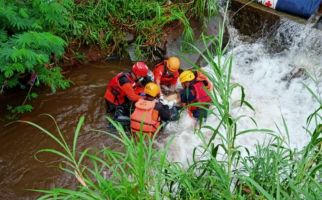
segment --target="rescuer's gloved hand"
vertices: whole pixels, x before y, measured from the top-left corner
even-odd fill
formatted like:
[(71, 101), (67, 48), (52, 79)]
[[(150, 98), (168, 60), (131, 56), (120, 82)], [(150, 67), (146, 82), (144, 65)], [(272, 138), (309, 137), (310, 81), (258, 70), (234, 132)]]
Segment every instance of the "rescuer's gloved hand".
[(168, 100), (163, 97), (165, 96), (161, 96), (159, 100), (161, 104), (166, 105), (171, 109), (175, 104), (177, 102), (173, 101), (168, 101)]

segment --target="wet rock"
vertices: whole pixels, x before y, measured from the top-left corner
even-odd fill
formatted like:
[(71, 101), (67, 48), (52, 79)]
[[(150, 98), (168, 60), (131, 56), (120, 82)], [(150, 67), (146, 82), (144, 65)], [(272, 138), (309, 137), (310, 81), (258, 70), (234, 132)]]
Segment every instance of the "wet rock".
[(305, 71), (305, 69), (303, 68), (295, 68), (285, 76), (281, 79), (284, 81), (289, 81), (295, 78), (299, 78), (304, 75)]
[(108, 61), (114, 61), (122, 59), (121, 58), (121, 56), (117, 54), (111, 54), (107, 55), (107, 56), (105, 60)]
[(135, 38), (135, 35), (132, 33), (126, 32), (125, 39), (126, 42), (130, 43), (134, 42)]
[[(155, 63), (159, 62), (165, 58), (171, 56), (176, 56), (180, 57), (182, 65), (181, 65), (184, 69), (192, 67), (187, 60), (192, 61), (190, 62), (201, 64), (202, 60), (199, 53), (193, 50), (193, 48), (186, 44), (184, 44), (183, 35), (182, 37), (183, 29), (182, 24), (178, 23), (173, 23), (166, 27), (164, 31), (165, 33), (164, 38), (161, 38), (161, 41), (164, 41), (163, 45), (159, 46), (148, 46), (140, 48), (148, 55), (147, 61), (148, 59), (150, 63)], [(208, 48), (210, 44), (209, 42), (205, 44), (200, 38), (201, 34), (204, 33), (205, 35), (216, 36), (218, 33), (219, 28), (218, 26), (222, 21), (221, 16), (209, 18), (204, 30), (203, 30), (201, 22), (192, 19), (190, 22), (195, 36), (195, 38), (199, 38), (193, 44), (203, 53), (207, 47)], [(131, 43), (125, 50), (126, 52), (121, 54), (127, 54), (131, 61), (136, 61), (140, 59), (136, 55), (136, 47), (134, 43)], [(224, 45), (227, 44), (229, 37), (227, 33), (224, 38)], [(185, 45), (186, 49), (181, 48)], [(228, 31), (225, 32), (228, 33)]]
[(139, 60), (140, 59), (136, 56), (135, 51), (135, 44), (131, 43), (133, 44), (129, 45), (127, 48), (126, 47), (122, 53), (122, 55), (127, 57), (128, 58), (130, 59), (128, 60), (135, 61)]
[[(198, 65), (203, 66), (206, 64), (201, 57), (199, 52), (198, 52), (188, 45), (186, 45), (187, 49), (181, 50), (184, 43), (182, 35), (183, 27), (179, 26), (172, 29), (168, 34), (166, 41), (165, 52), (166, 52), (165, 57), (176, 56), (180, 57), (182, 63), (181, 65), (183, 69), (191, 68), (192, 67), (189, 62), (195, 63)], [(219, 30), (219, 26), (222, 22), (222, 18), (219, 16), (215, 16), (217, 17), (212, 17), (208, 19), (205, 30), (202, 29), (202, 25), (199, 21), (195, 20), (191, 20), (191, 26), (193, 27), (193, 31), (195, 36), (195, 38), (199, 38), (192, 44), (195, 46), (202, 52), (204, 52), (206, 48), (210, 48), (211, 42), (207, 42), (205, 45), (200, 37), (202, 33), (209, 36), (217, 36)], [(229, 36), (225, 34), (225, 44), (227, 43)]]
[(294, 41), (292, 36), (295, 35), (291, 32), (293, 31), (291, 27), (288, 29), (283, 28), (283, 31), (279, 31), (279, 27), (280, 29), (282, 26), (286, 27), (285, 24), (281, 23), (272, 28), (275, 30), (274, 34), (267, 36), (264, 41), (263, 41), (266, 46), (269, 53), (274, 54), (283, 52), (283, 51), (288, 49), (293, 45)]
[(305, 69), (300, 67), (295, 67), (291, 70), (293, 71), (291, 71), (283, 77), (282, 78), (281, 80), (283, 81), (287, 81), (287, 86), (288, 88), (290, 84), (293, 79), (302, 77), (305, 73)]
[(272, 31), (272, 27), (279, 23), (281, 17), (271, 9), (268, 9), (262, 6), (255, 3), (249, 3), (249, 1), (235, 0), (231, 2), (230, 11), (232, 12), (230, 13), (232, 25), (238, 30), (240, 34), (248, 35), (254, 38), (261, 38), (264, 34), (268, 34)]
[(317, 23), (315, 27), (320, 30), (322, 30), (322, 16)]
[(273, 33), (278, 27), (281, 19), (286, 19), (294, 21), (301, 24), (305, 24), (306, 20), (302, 18), (298, 17), (271, 9), (261, 5), (254, 2), (252, 3), (248, 0), (232, 0), (230, 8), (232, 21), (233, 25), (240, 33), (245, 35), (249, 35), (256, 38), (260, 38), (264, 36), (267, 36)]

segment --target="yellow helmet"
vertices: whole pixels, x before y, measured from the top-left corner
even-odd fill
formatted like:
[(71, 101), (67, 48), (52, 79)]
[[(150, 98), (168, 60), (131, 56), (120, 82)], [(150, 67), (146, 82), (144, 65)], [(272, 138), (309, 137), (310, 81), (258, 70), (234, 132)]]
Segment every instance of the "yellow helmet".
[(195, 76), (193, 72), (189, 70), (185, 70), (187, 71), (184, 71), (180, 74), (179, 79), (181, 83), (182, 83), (194, 80), (195, 78)]
[(156, 97), (160, 92), (160, 87), (156, 84), (152, 82), (151, 82), (147, 84), (144, 89), (144, 93), (145, 93), (153, 97)]
[(179, 69), (180, 65), (180, 61), (178, 57), (169, 57), (167, 61), (167, 67), (171, 72), (175, 72)]

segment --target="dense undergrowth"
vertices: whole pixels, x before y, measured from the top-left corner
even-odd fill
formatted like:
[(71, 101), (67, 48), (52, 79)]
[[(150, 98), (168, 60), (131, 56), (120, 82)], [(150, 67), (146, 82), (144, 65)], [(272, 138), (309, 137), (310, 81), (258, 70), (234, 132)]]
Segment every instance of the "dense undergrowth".
[(69, 81), (65, 80), (61, 73), (61, 69), (53, 62), (62, 56), (67, 43), (62, 38), (55, 34), (55, 30), (66, 26), (68, 21), (68, 9), (72, 3), (66, 0), (61, 3), (54, 2), (50, 3), (41, 0), (25, 1), (12, 1), (0, 0), (0, 21), (1, 25), (0, 30), (0, 96), (7, 89), (14, 88), (18, 86), (25, 87), (21, 80), (24, 79), (30, 79), (28, 85), (30, 89), (25, 100), (20, 100), (23, 102), (21, 106), (14, 108), (10, 107), (14, 113), (29, 111), (32, 106), (26, 105), (27, 99), (31, 99), (37, 96), (35, 93), (31, 93), (31, 88), (35, 85), (47, 85), (54, 91), (59, 88), (65, 89), (70, 85)]
[[(47, 134), (61, 146), (62, 151), (51, 149), (45, 149), (40, 151), (60, 155), (64, 160), (64, 170), (75, 175), (80, 185), (75, 190), (60, 188), (45, 190), (36, 190), (44, 194), (39, 199), (320, 199), (322, 192), (321, 180), (322, 168), (322, 132), (321, 103), (314, 113), (308, 116), (306, 129), (303, 129), (303, 134), (309, 134), (311, 138), (308, 144), (300, 150), (290, 148), (285, 137), (270, 130), (256, 129), (242, 131), (238, 129), (238, 121), (245, 116), (236, 116), (231, 114), (231, 95), (234, 90), (241, 90), (240, 105), (253, 109), (247, 101), (241, 85), (231, 82), (232, 56), (227, 55), (222, 46), (223, 31), (221, 31), (218, 38), (213, 41), (217, 51), (213, 52), (209, 49), (202, 55), (209, 65), (211, 72), (206, 74), (214, 84), (214, 89), (210, 93), (212, 97), (212, 108), (208, 111), (217, 118), (217, 124), (203, 125), (203, 129), (197, 129), (196, 132), (205, 143), (195, 150), (193, 162), (186, 168), (180, 163), (172, 163), (167, 160), (167, 146), (163, 149), (156, 149), (153, 144), (155, 138), (145, 138), (139, 133), (137, 141), (125, 132), (119, 124), (108, 119), (116, 128), (119, 135), (110, 134), (104, 131), (97, 131), (117, 139), (123, 146), (123, 151), (116, 151), (108, 148), (104, 148), (94, 153), (87, 150), (77, 151), (77, 142), (85, 117), (81, 118), (76, 129), (72, 145), (68, 145), (62, 133), (58, 130), (58, 136), (30, 122), (25, 122), (37, 127)], [(263, 144), (258, 144), (255, 151), (244, 155), (240, 152), (246, 147), (236, 145), (236, 139), (242, 134), (268, 134), (271, 139), (269, 143)], [(209, 140), (205, 140), (204, 135), (205, 128), (213, 134)], [(281, 133), (291, 136), (285, 123)], [(321, 98), (315, 94), (316, 101), (321, 102)], [(308, 92), (315, 91), (310, 88)], [(197, 106), (205, 106), (201, 104)]]
[[(183, 36), (185, 40), (190, 42), (194, 40), (194, 35), (190, 23), (190, 17), (198, 18), (202, 23), (206, 20), (206, 16), (212, 16), (217, 14), (217, 0), (172, 1), (158, 0), (147, 1), (143, 0), (130, 0), (126, 1), (122, 0), (116, 0), (112, 1), (104, 0), (100, 1), (90, 0), (84, 0), (77, 4), (72, 12), (72, 21), (68, 30), (63, 32), (64, 37), (78, 40), (82, 43), (89, 44), (98, 44), (101, 48), (109, 47), (111, 52), (119, 52), (129, 44), (129, 40), (133, 40), (136, 47), (136, 53), (139, 58), (146, 58), (152, 53), (149, 48), (159, 47), (163, 48), (166, 31), (171, 31), (171, 29), (167, 30), (165, 28), (172, 25), (177, 28), (180, 23), (183, 27)], [(131, 34), (133, 38), (128, 39)]]
[[(190, 23), (190, 18), (196, 18), (203, 23), (207, 16), (217, 15), (217, 0), (193, 0), (189, 1), (183, 0), (176, 1), (156, 0), (74, 0), (54, 0), (50, 1), (38, 0), (23, 1), (11, 0), (0, 0), (0, 96), (8, 89), (20, 87), (27, 89), (28, 93), (26, 97), (18, 107), (7, 106), (14, 113), (20, 113), (33, 109), (27, 102), (38, 95), (32, 91), (33, 86), (47, 85), (53, 90), (69, 88), (70, 82), (63, 77), (59, 64), (67, 48), (69, 59), (65, 55), (65, 60), (84, 59), (81, 47), (86, 46), (95, 46), (108, 53), (119, 53), (131, 43), (135, 46), (137, 57), (141, 59), (148, 58), (156, 47), (162, 47), (166, 33), (166, 28), (182, 25), (184, 40), (189, 41), (195, 40)], [(129, 40), (129, 35), (134, 38)]]

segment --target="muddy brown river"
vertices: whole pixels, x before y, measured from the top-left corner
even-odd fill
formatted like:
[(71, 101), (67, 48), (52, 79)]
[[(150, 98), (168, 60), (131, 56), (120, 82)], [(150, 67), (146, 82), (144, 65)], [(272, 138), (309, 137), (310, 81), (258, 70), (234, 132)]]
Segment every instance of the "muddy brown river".
[[(34, 107), (33, 112), (22, 116), (21, 119), (34, 122), (56, 133), (54, 123), (47, 117), (39, 114), (47, 113), (55, 117), (60, 128), (70, 142), (79, 118), (83, 115), (87, 118), (77, 146), (81, 149), (88, 147), (97, 148), (105, 146), (116, 147), (117, 145), (110, 137), (90, 131), (90, 129), (97, 129), (104, 130), (108, 125), (104, 116), (105, 112), (105, 106), (103, 97), (108, 80), (121, 71), (129, 69), (130, 62), (116, 62), (89, 64), (77, 67), (67, 74), (67, 77), (74, 83), (69, 89), (52, 93), (49, 90), (40, 92), (38, 98), (31, 103)], [(4, 96), (0, 96), (1, 113), (0, 130), (0, 199), (36, 199), (40, 194), (36, 192), (30, 191), (30, 189), (37, 189), (57, 187), (74, 187), (76, 182), (73, 177), (61, 171), (57, 167), (61, 160), (51, 154), (45, 153), (37, 155), (39, 160), (34, 159), (37, 151), (43, 148), (57, 148), (57, 146), (49, 137), (42, 133), (37, 129), (28, 125), (20, 123), (16, 123), (6, 126), (4, 120), (4, 111), (6, 103), (23, 102), (25, 91)]]

